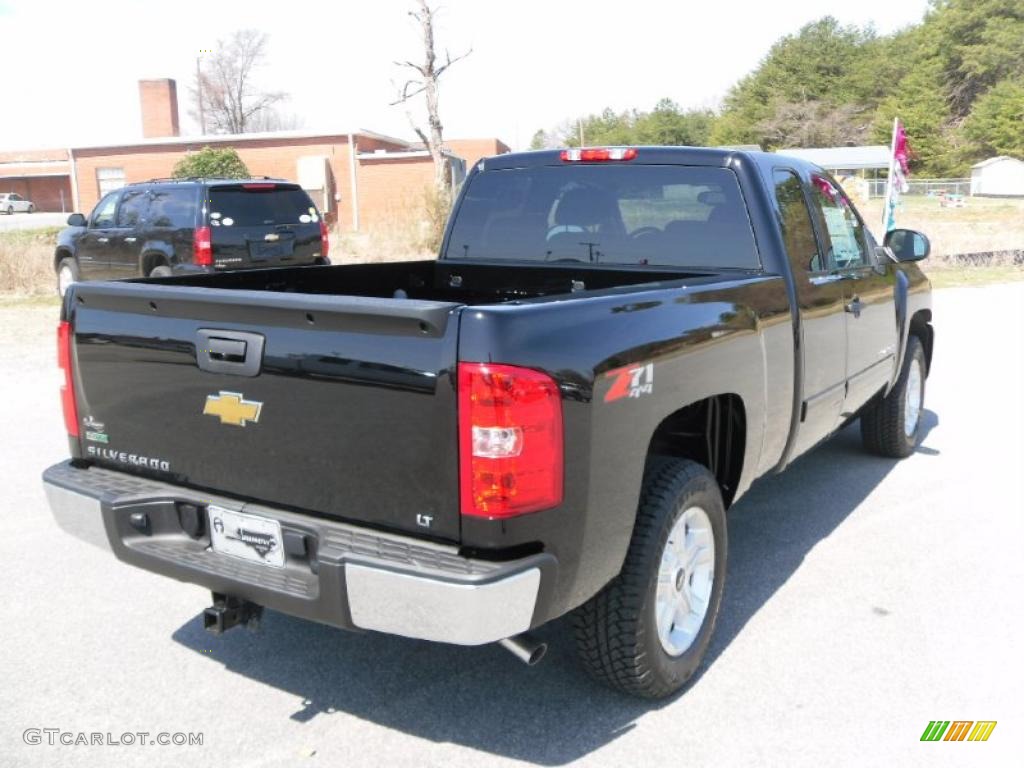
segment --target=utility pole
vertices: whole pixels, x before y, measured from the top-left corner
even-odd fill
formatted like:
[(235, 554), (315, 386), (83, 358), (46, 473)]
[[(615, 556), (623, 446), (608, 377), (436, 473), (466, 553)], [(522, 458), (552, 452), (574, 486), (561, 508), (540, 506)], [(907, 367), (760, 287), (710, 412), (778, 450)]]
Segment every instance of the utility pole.
[(201, 72), (201, 56), (196, 58), (196, 74), (197, 80), (198, 106), (201, 135), (205, 135), (206, 131), (203, 98), (203, 84)]
[(584, 145), (584, 134), (583, 127), (582, 118), (578, 118), (578, 126), (580, 147), (582, 148)]

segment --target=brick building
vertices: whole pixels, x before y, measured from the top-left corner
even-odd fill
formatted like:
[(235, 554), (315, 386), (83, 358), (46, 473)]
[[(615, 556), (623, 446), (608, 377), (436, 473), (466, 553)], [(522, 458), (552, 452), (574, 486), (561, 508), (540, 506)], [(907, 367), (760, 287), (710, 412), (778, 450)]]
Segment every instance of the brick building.
[[(433, 165), (423, 146), (363, 129), (348, 131), (297, 131), (180, 137), (176, 86), (173, 80), (147, 80), (139, 82), (143, 138), (135, 142), (50, 150), (0, 151), (0, 191), (16, 192), (35, 202), (38, 210), (89, 212), (103, 193), (127, 183), (171, 176), (175, 164), (186, 154), (206, 147), (233, 147), (253, 174), (298, 180), (332, 222), (346, 230), (372, 228), (419, 201), (433, 178)], [(469, 167), (482, 157), (510, 151), (499, 139), (484, 139), (449, 140), (444, 147), (457, 172)]]

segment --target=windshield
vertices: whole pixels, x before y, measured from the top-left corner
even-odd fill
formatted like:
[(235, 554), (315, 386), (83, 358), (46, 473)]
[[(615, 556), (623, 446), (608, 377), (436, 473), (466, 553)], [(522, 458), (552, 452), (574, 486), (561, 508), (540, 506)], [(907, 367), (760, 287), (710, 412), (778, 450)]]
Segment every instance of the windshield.
[(300, 188), (259, 185), (251, 185), (251, 188), (239, 187), (210, 187), (209, 216), (211, 225), (240, 227), (316, 223), (320, 218), (307, 193)]
[(484, 171), (473, 176), (457, 212), (445, 254), (445, 259), (495, 259), (695, 267), (758, 268), (759, 262), (748, 216), (735, 175), (729, 169), (662, 165), (568, 165)]

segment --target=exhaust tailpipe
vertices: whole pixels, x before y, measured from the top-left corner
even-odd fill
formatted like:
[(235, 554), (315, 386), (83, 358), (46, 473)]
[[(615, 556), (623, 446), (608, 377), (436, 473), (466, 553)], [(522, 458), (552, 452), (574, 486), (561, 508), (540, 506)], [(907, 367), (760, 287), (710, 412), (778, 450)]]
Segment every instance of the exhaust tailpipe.
[(529, 666), (533, 666), (540, 662), (547, 650), (547, 644), (528, 633), (521, 634), (498, 641), (500, 645), (521, 661)]

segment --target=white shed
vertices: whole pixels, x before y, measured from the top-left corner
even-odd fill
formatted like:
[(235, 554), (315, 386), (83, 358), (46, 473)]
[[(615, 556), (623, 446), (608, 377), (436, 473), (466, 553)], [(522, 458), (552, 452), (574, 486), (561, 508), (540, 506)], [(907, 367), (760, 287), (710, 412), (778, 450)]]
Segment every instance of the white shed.
[(1007, 156), (998, 156), (975, 164), (971, 170), (971, 194), (985, 196), (1017, 196), (1024, 197), (1024, 161)]

